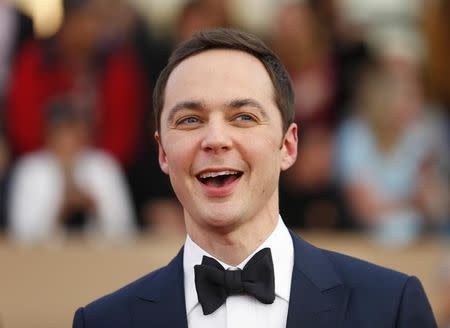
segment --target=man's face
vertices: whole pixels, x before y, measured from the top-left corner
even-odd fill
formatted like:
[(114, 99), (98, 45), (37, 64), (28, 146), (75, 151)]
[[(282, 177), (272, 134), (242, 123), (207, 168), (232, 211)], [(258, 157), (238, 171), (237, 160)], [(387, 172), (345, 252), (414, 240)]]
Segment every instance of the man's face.
[(247, 53), (233, 50), (209, 50), (186, 59), (177, 66), (171, 74), (166, 85), (164, 106), (162, 110), (160, 132), (155, 134), (159, 144), (159, 160), (162, 170), (169, 175), (174, 190), (184, 208), (186, 224), (189, 233), (190, 228), (234, 230), (246, 223), (264, 224), (264, 218), (271, 218), (278, 213), (278, 185), (280, 171), (289, 168), (296, 159), (297, 151), (296, 125), (292, 123), (287, 132), (283, 135), (281, 114), (275, 104), (273, 87), (269, 75), (260, 61)]

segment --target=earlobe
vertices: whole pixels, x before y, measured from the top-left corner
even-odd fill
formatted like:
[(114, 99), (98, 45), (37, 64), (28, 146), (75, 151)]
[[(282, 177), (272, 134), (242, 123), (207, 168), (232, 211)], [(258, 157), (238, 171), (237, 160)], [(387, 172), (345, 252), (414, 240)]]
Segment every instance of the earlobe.
[(298, 142), (297, 127), (297, 123), (292, 123), (289, 127), (284, 137), (283, 142), (281, 153), (282, 158), (281, 159), (281, 170), (286, 170), (294, 164), (297, 158)]
[(167, 158), (164, 149), (162, 145), (160, 136), (157, 130), (154, 135), (154, 137), (158, 145), (158, 158), (160, 167), (163, 172), (168, 175), (169, 173), (169, 169), (167, 161)]

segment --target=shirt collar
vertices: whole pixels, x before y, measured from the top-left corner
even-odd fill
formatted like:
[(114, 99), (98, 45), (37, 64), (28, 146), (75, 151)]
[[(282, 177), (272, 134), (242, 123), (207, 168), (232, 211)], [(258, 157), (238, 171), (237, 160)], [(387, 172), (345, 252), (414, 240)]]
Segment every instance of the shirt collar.
[[(271, 250), (274, 267), (275, 289), (275, 295), (289, 302), (293, 266), (294, 262), (294, 252), (292, 239), (289, 232), (280, 216), (278, 222), (274, 230), (268, 238), (251, 254), (244, 260), (237, 267), (242, 269), (245, 265), (255, 253), (264, 248), (269, 247)], [(186, 311), (188, 315), (198, 303), (198, 299), (195, 284), (195, 279), (194, 266), (200, 264), (204, 255), (215, 258), (197, 245), (188, 235), (184, 247), (184, 254), (183, 261), (185, 289), (186, 307)], [(216, 260), (226, 269), (232, 267), (217, 259)]]

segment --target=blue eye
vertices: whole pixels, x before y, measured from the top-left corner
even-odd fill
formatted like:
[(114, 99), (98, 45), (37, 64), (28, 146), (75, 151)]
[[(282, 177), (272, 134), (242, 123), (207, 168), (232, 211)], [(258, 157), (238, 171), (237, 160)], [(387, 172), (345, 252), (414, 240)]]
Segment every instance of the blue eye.
[(199, 119), (197, 117), (189, 116), (191, 117), (187, 117), (182, 119), (178, 121), (178, 124), (195, 124), (199, 122)]
[(254, 121), (254, 118), (250, 115), (246, 114), (242, 114), (238, 116), (237, 115), (236, 120), (241, 121)]

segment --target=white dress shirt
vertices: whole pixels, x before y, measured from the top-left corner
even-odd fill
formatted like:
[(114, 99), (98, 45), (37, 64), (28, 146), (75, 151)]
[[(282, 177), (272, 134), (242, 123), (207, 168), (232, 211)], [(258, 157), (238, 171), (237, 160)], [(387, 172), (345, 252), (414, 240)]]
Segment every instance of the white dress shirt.
[(254, 254), (263, 248), (270, 247), (274, 266), (275, 290), (275, 300), (273, 304), (263, 304), (250, 295), (233, 295), (228, 297), (225, 303), (212, 314), (204, 315), (196, 293), (194, 266), (201, 263), (204, 255), (215, 258), (199, 247), (188, 235), (184, 248), (184, 260), (183, 258), (186, 310), (189, 328), (237, 328), (241, 327), (250, 328), (256, 327), (261, 328), (277, 328), (286, 327), (294, 257), (293, 242), (288, 230), (279, 216), (278, 224), (272, 233), (255, 251), (235, 268), (217, 260), (226, 269), (242, 269)]

